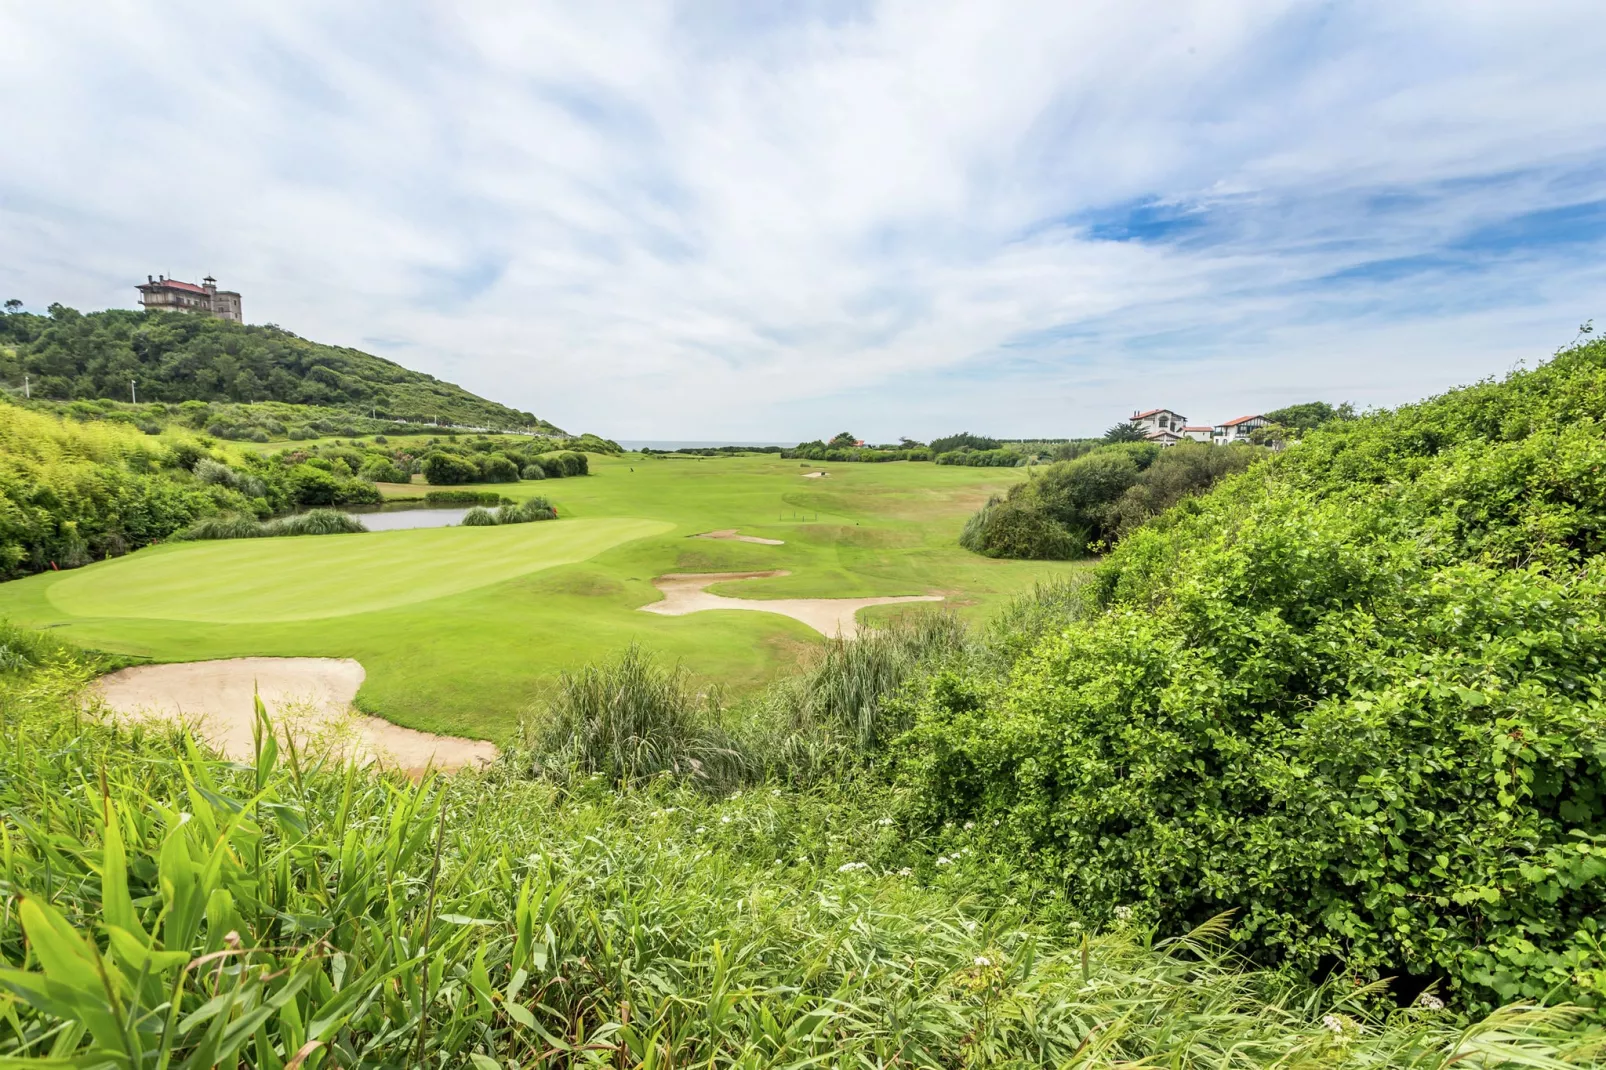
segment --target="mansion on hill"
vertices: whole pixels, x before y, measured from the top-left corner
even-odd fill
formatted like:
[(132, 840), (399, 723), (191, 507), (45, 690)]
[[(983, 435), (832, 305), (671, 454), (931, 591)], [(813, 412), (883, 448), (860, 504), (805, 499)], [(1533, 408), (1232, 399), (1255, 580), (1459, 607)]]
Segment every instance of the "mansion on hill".
[(200, 311), (221, 319), (242, 322), (241, 296), (238, 292), (218, 290), (215, 278), (208, 276), (198, 285), (161, 276), (154, 278), (147, 276), (147, 283), (138, 285), (143, 307), (148, 310), (181, 311)]
[(1250, 433), (1269, 422), (1262, 414), (1243, 416), (1218, 424), (1208, 425), (1190, 425), (1182, 414), (1167, 409), (1154, 409), (1141, 412), (1134, 412), (1130, 420), (1144, 430), (1146, 439), (1165, 447), (1185, 439), (1218, 444), (1248, 441)]

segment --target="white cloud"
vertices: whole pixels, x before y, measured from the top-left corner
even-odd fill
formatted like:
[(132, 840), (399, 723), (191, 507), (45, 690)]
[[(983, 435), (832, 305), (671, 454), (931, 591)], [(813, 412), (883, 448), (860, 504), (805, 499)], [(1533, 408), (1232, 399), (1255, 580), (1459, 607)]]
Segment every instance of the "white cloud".
[[(1606, 19), (1597, 3), (1105, 3), (822, 4), (782, 22), (754, 22), (752, 5), (230, 4), (168, 3), (158, 19), (144, 6), (0, 6), (0, 98), (8, 102), (0, 189), (0, 288), (33, 304), (128, 305), (144, 274), (215, 275), (244, 292), (247, 314), (321, 340), (364, 346), (567, 425), (627, 437), (811, 437), (849, 426), (874, 438), (974, 430), (1069, 435), (1102, 429), (1131, 405), (1168, 404), (1207, 419), (1312, 396), (1392, 404), (1544, 354), (1600, 301), (1600, 260), (1541, 233), (1486, 249), (1455, 244), (1477, 228), (1545, 208), (1606, 200), (1606, 133), (1590, 104), (1606, 98), (1606, 75), (1592, 54)], [(1193, 212), (1201, 226), (1172, 240), (1099, 241), (1088, 225), (1148, 199)], [(1402, 277), (1328, 277), (1369, 261), (1432, 256), (1432, 265)]]

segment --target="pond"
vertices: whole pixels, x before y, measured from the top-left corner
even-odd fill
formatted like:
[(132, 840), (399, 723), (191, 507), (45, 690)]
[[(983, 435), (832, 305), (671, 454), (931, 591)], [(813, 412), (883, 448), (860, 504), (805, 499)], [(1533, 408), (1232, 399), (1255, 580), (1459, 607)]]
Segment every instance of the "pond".
[(453, 526), (459, 523), (469, 510), (465, 507), (421, 507), (408, 505), (397, 507), (378, 506), (369, 508), (352, 507), (343, 511), (363, 523), (371, 531), (385, 531)]

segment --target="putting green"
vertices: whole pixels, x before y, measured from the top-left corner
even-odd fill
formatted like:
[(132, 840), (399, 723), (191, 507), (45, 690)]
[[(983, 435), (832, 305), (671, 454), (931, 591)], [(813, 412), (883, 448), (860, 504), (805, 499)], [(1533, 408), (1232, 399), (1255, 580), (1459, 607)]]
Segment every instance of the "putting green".
[(309, 620), (370, 612), (444, 597), (556, 566), (578, 563), (620, 544), (671, 530), (673, 523), (633, 518), (595, 518), (495, 527), (455, 527), (362, 534), (172, 544), (75, 572), (50, 587), (46, 596), (55, 607), (76, 616), (155, 619), (219, 623)]

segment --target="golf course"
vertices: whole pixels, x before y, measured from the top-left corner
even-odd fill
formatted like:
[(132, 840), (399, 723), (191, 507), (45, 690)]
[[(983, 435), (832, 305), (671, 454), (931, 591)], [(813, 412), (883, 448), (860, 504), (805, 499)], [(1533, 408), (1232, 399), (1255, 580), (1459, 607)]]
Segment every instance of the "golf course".
[[(539, 493), (557, 505), (558, 521), (497, 527), (452, 527), (303, 537), (165, 543), (79, 569), (47, 572), (0, 586), (0, 616), (139, 664), (256, 656), (351, 658), (367, 670), (356, 704), (363, 711), (417, 730), (502, 741), (554, 676), (638, 642), (686, 666), (700, 682), (739, 694), (789, 670), (823, 635), (781, 608), (809, 599), (927, 599), (845, 611), (862, 626), (901, 612), (943, 610), (974, 618), (1047, 575), (1080, 567), (1074, 564), (992, 560), (957, 547), (963, 521), (991, 496), (1025, 478), (1024, 471), (910, 463), (803, 465), (771, 455), (707, 458), (592, 455), (589, 477), (499, 486), (516, 501)], [(704, 584), (711, 608), (642, 613), (667, 596), (654, 582), (664, 575), (765, 572), (764, 576)], [(751, 612), (723, 600), (776, 601), (778, 612)], [(381, 485), (387, 496), (417, 495), (416, 485)]]

